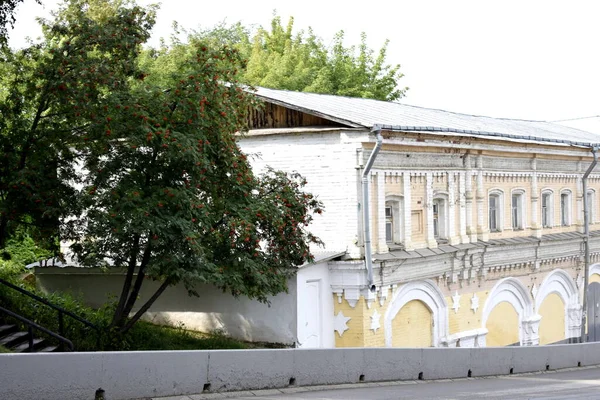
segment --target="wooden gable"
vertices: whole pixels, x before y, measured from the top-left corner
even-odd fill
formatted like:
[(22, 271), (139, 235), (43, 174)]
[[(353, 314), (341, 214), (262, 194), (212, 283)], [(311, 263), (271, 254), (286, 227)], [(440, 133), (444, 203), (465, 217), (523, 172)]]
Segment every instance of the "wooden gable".
[(264, 102), (261, 110), (251, 109), (249, 115), (249, 129), (289, 128), (315, 126), (325, 126), (340, 127), (345, 126), (335, 122), (313, 115), (272, 103)]

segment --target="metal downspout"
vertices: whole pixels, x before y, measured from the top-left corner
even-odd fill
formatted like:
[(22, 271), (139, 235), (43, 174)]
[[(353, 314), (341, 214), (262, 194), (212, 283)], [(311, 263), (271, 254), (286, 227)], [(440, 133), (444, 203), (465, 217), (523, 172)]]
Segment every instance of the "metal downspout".
[(588, 313), (588, 307), (587, 300), (589, 280), (590, 253), (589, 248), (589, 240), (590, 236), (589, 231), (589, 208), (587, 192), (587, 179), (598, 162), (597, 147), (592, 147), (593, 161), (583, 176), (582, 180), (583, 188), (584, 224), (584, 288), (583, 292), (582, 315), (581, 337), (580, 342), (587, 342), (586, 333), (586, 325)]
[(363, 216), (365, 257), (365, 261), (368, 275), (367, 280), (368, 286), (371, 291), (375, 289), (373, 276), (371, 240), (370, 223), (370, 207), (369, 184), (369, 174), (382, 145), (383, 139), (381, 135), (381, 128), (378, 126), (374, 126), (372, 130), (376, 135), (376, 144), (371, 154), (363, 171), (362, 176), (363, 202)]

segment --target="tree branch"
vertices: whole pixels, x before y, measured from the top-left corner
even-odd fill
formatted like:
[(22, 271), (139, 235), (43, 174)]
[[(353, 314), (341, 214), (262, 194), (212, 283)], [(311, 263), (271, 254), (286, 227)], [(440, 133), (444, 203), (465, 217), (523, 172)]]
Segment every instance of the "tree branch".
[(170, 279), (166, 279), (154, 294), (148, 300), (125, 325), (120, 332), (123, 333), (127, 332), (131, 328), (162, 294), (167, 287), (171, 285)]

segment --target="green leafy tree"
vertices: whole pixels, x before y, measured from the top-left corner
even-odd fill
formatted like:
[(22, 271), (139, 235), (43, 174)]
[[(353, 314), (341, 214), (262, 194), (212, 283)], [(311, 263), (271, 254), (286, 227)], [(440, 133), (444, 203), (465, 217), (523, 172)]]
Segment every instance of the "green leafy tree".
[(403, 75), (400, 71), (400, 65), (389, 65), (386, 61), (389, 40), (376, 52), (368, 47), (366, 33), (361, 34), (361, 43), (357, 46), (344, 47), (344, 32), (340, 31), (335, 36), (331, 46), (325, 46), (322, 40), (310, 29), (294, 34), (294, 19), (290, 18), (285, 28), (279, 16), (275, 15), (272, 20), (270, 29), (259, 28), (253, 35), (250, 29), (242, 27), (239, 23), (228, 27), (222, 23), (213, 29), (194, 32), (190, 35), (190, 40), (204, 39), (214, 43), (226, 43), (238, 49), (248, 60), (247, 68), (242, 72), (241, 80), (252, 85), (280, 89), (311, 92), (394, 101), (403, 97), (408, 89), (398, 86)]
[[(125, 269), (125, 277), (111, 325), (118, 332), (127, 332), (167, 287), (181, 283), (194, 295), (198, 283), (212, 284), (236, 296), (244, 295), (262, 301), (286, 289), (287, 279), (295, 273), (295, 267), (311, 260), (310, 246), (320, 242), (306, 230), (314, 213), (321, 213), (322, 205), (303, 189), (305, 182), (300, 175), (271, 171), (256, 177), (235, 139), (246, 129), (248, 109), (258, 106), (248, 88), (238, 83), (238, 74), (246, 66), (237, 48), (196, 41), (189, 45), (162, 49), (140, 56), (141, 44), (147, 40), (154, 21), (154, 10), (141, 8), (131, 1), (105, 0), (72, 0), (65, 3), (51, 21), (44, 21), (44, 43), (16, 53), (6, 52), (0, 106), (4, 117), (0, 123), (0, 144), (4, 151), (0, 181), (0, 221), (6, 221), (6, 231), (27, 221), (39, 228), (47, 218), (50, 233), (61, 220), (61, 238), (73, 241), (71, 248), (83, 265)], [(142, 304), (138, 305), (140, 291), (148, 279), (159, 282), (158, 290)]]
[[(85, 216), (76, 228), (78, 241), (73, 247), (84, 264), (97, 265), (99, 259), (106, 260), (106, 266), (126, 266), (126, 276), (112, 324), (121, 332), (127, 331), (169, 286), (183, 283), (192, 296), (198, 283), (212, 284), (236, 296), (243, 295), (263, 301), (269, 296), (286, 290), (287, 279), (295, 273), (295, 267), (310, 259), (309, 245), (319, 241), (306, 230), (313, 212), (321, 212), (320, 203), (302, 190), (305, 182), (300, 176), (271, 171), (260, 177), (254, 176), (246, 157), (236, 144), (237, 133), (246, 129), (248, 108), (255, 106), (253, 97), (237, 83), (237, 72), (242, 66), (237, 50), (227, 47), (217, 49), (199, 44), (193, 58), (187, 58), (170, 71), (169, 90), (155, 84), (167, 81), (166, 73), (148, 74), (145, 80), (126, 97), (116, 96), (96, 123), (87, 128), (92, 149), (85, 159), (87, 174), (84, 201)], [(141, 288), (147, 278), (160, 282), (158, 289), (142, 306), (135, 307)], [(154, 65), (163, 65), (169, 54), (154, 59)], [(127, 319), (134, 307), (138, 309), (131, 319)]]
[(107, 93), (127, 92), (130, 79), (136, 75), (135, 60), (141, 43), (147, 40), (154, 16), (127, 2), (112, 3), (104, 0), (88, 1), (76, 0), (64, 4), (52, 22), (45, 21), (42, 26), (46, 39), (42, 44), (14, 52), (6, 47), (2, 48), (0, 103), (0, 148), (2, 152), (0, 159), (0, 249), (4, 247), (11, 233), (23, 225), (29, 225), (36, 234), (50, 244), (55, 244), (59, 220), (75, 210), (76, 204), (73, 183), (78, 181), (74, 163), (78, 150), (84, 142), (85, 132), (106, 104)]

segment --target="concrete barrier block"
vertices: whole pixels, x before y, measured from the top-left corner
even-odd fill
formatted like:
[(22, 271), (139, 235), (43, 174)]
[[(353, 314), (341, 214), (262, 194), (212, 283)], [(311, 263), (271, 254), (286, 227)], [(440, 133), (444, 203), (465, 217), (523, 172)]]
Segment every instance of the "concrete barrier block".
[(208, 352), (204, 351), (163, 351), (159, 352), (112, 352), (102, 353), (102, 387), (106, 392), (106, 397), (110, 399), (127, 399), (144, 397), (167, 396), (201, 393), (207, 380)]
[(226, 350), (209, 352), (208, 371), (208, 381), (211, 386), (211, 391), (251, 390), (255, 389), (278, 388), (289, 386), (294, 374), (294, 349), (280, 349), (278, 350)]
[(548, 360), (548, 355), (549, 349), (545, 346), (524, 346), (522, 347), (510, 347), (513, 351), (513, 363), (514, 373), (543, 371), (546, 370), (546, 366), (549, 365)]
[[(307, 385), (337, 384), (358, 382), (361, 368), (363, 363), (362, 359), (363, 355), (362, 349), (299, 349), (294, 352), (294, 370), (293, 375), (296, 379), (296, 385)], [(355, 354), (357, 356), (353, 359), (350, 355)], [(347, 363), (346, 356), (351, 359)]]
[(472, 377), (509, 374), (510, 369), (514, 367), (513, 360), (513, 347), (500, 347), (496, 348), (492, 347), (487, 348), (470, 348), (471, 359), (470, 366), (471, 364)]
[(466, 378), (471, 367), (471, 349), (467, 348), (425, 348), (422, 350), (423, 354), (422, 363), (423, 379), (427, 380), (432, 379)]
[(423, 371), (422, 362), (422, 349), (386, 348), (364, 348), (364, 374), (371, 381), (410, 380), (418, 379), (419, 373)]
[(589, 343), (578, 345), (584, 347), (582, 357), (582, 366), (600, 365), (600, 342), (592, 342), (594, 343)]
[(76, 400), (93, 398), (96, 390), (102, 386), (102, 361), (100, 353), (50, 353), (42, 354), (0, 354), (0, 386), (2, 393), (0, 397), (8, 399), (31, 400)]
[(566, 344), (562, 345), (551, 345), (547, 346), (548, 360), (549, 369), (555, 369), (577, 367), (579, 362), (581, 362), (583, 358), (582, 346), (575, 344)]

